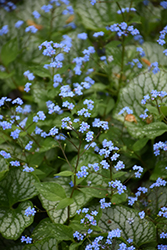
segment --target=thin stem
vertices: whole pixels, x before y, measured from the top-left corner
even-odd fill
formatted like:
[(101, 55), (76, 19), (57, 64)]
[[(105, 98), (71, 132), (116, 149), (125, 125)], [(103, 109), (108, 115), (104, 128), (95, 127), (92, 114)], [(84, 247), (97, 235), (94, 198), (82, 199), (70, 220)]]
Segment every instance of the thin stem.
[(63, 148), (62, 147), (61, 143), (57, 140), (56, 141), (58, 142), (60, 149), (61, 149), (64, 156), (68, 164), (72, 171), (73, 171), (73, 169), (65, 153)]

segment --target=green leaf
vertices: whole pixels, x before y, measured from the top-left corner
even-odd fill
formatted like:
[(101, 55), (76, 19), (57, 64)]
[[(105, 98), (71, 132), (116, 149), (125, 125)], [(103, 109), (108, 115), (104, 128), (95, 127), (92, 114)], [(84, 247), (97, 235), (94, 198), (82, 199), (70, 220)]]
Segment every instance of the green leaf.
[(125, 121), (125, 126), (126, 126), (129, 133), (132, 137), (136, 138), (140, 138), (147, 137), (149, 139), (154, 139), (158, 136), (159, 136), (163, 134), (167, 131), (167, 125), (165, 123), (161, 122), (156, 122), (152, 123), (142, 126), (141, 126), (134, 124), (126, 122)]
[(149, 112), (157, 117), (159, 116), (158, 110), (157, 107), (152, 106), (147, 104), (146, 107), (149, 111)]
[(57, 241), (55, 238), (45, 238), (45, 239), (37, 241), (36, 243), (30, 245), (26, 245), (23, 249), (24, 250), (58, 250), (58, 246)]
[(123, 171), (119, 171), (117, 172), (114, 174), (113, 174), (112, 178), (113, 176), (113, 180), (115, 180), (125, 175), (126, 174), (128, 173)]
[(160, 106), (160, 110), (162, 114), (162, 119), (164, 119), (164, 116), (167, 116), (167, 106)]
[(78, 0), (76, 0), (74, 5), (76, 13), (78, 13), (81, 19), (81, 21), (85, 28), (97, 31), (99, 30), (99, 31), (106, 27), (107, 24), (113, 24), (111, 23), (115, 20), (116, 12), (116, 5), (114, 5), (110, 2), (106, 1), (105, 2), (97, 3), (93, 6), (91, 5), (89, 0), (82, 1)]
[(0, 79), (5, 79), (9, 78), (14, 75), (15, 71), (13, 71), (9, 73), (0, 71)]
[[(113, 206), (104, 210), (101, 218), (98, 225), (104, 232), (107, 232), (112, 230), (118, 228), (122, 230), (121, 235), (124, 239), (132, 238), (134, 243), (138, 246), (142, 246), (141, 245), (155, 240), (156, 234), (155, 226), (152, 222), (145, 219), (140, 219), (140, 218), (137, 211), (133, 209), (132, 209), (122, 206), (118, 205), (120, 206)], [(131, 224), (128, 223), (128, 218), (133, 218), (134, 222)], [(108, 220), (111, 220), (112, 223), (108, 223)]]
[(154, 187), (149, 194), (147, 198), (149, 202), (148, 203), (148, 209), (150, 209), (153, 215), (154, 213), (155, 217), (159, 211), (161, 207), (166, 206), (167, 202), (167, 188), (165, 187)]
[[(33, 183), (38, 181), (38, 179), (34, 177), (34, 175), (30, 173), (23, 172), (23, 170), (19, 168), (12, 168), (5, 177), (0, 183), (0, 216), (1, 220), (0, 227), (0, 231), (5, 238), (10, 239), (17, 239), (21, 234), (25, 228), (32, 224), (33, 220), (33, 217), (29, 217), (25, 216), (25, 211), (30, 205), (32, 208), (32, 203), (26, 200), (34, 197), (38, 193)], [(17, 202), (21, 202), (15, 209), (12, 205), (19, 203)]]
[[(162, 71), (154, 75), (152, 72), (142, 73), (138, 76), (132, 80), (130, 82), (127, 86), (122, 89), (121, 90), (119, 94), (118, 99), (115, 110), (114, 111), (114, 118), (115, 118), (123, 122), (125, 114), (123, 115), (118, 115), (119, 112), (126, 106), (133, 110), (133, 113), (137, 121), (137, 124), (133, 124), (135, 128), (135, 126), (143, 125), (144, 123), (140, 117), (139, 116), (144, 113), (145, 107), (145, 106), (141, 104), (141, 101), (145, 95), (150, 94), (151, 91), (155, 89), (158, 91), (167, 91), (167, 82), (166, 73)], [(126, 125), (129, 126), (133, 123), (127, 122)], [(136, 135), (135, 138), (137, 138)]]
[(0, 207), (12, 207), (15, 203), (23, 201), (30, 199), (38, 194), (38, 193), (34, 185), (34, 183), (38, 181), (38, 180), (33, 174), (25, 172), (23, 172), (23, 170), (19, 168), (12, 168), (5, 177), (0, 183)]
[(115, 205), (115, 204), (119, 204), (125, 202), (126, 202), (127, 198), (127, 195), (124, 193), (120, 194), (121, 195), (117, 194), (113, 194), (111, 199), (111, 203)]
[(49, 220), (51, 219), (47, 218), (43, 220), (42, 220), (34, 230), (33, 233), (33, 237), (37, 239), (44, 239), (49, 237), (53, 237), (58, 241), (66, 240), (70, 240), (73, 241), (73, 231), (71, 227), (59, 224), (56, 224)]
[(66, 198), (66, 194), (64, 189), (59, 184), (52, 182), (44, 182), (40, 183), (36, 183), (34, 184), (38, 190), (40, 194), (42, 194), (44, 198), (50, 201), (59, 201), (65, 198)]
[(50, 150), (52, 148), (58, 147), (59, 145), (57, 141), (53, 138), (49, 138), (49, 137), (45, 139), (41, 145), (41, 146), (38, 152), (44, 152)]
[(74, 173), (70, 171), (63, 171), (59, 173), (54, 175), (55, 176), (67, 176), (65, 177), (70, 176), (74, 175)]
[(142, 46), (141, 46), (143, 49), (146, 55), (145, 54), (146, 59), (148, 59), (151, 63), (156, 61), (161, 65), (166, 65), (167, 63), (167, 58), (163, 52), (164, 50), (164, 48), (160, 45), (156, 43), (152, 42), (144, 42)]
[(12, 141), (11, 137), (3, 132), (1, 130), (0, 132), (0, 144), (4, 143), (6, 141)]
[(79, 246), (83, 244), (82, 241), (78, 243), (72, 243), (69, 248), (69, 250), (77, 250)]
[(99, 188), (96, 189), (96, 187), (91, 187), (93, 188), (85, 187), (87, 188), (83, 188), (79, 189), (80, 191), (93, 197), (100, 198), (106, 197), (104, 196), (108, 193), (106, 189), (106, 191), (104, 190), (99, 190)]
[(32, 216), (25, 216), (25, 211), (30, 205), (32, 208), (32, 204), (30, 201), (27, 201), (20, 203), (16, 209), (10, 208), (1, 208), (0, 206), (0, 219), (1, 217), (0, 230), (1, 234), (7, 239), (11, 239), (16, 240), (21, 235), (25, 228), (32, 224), (34, 217)]
[(1, 158), (0, 161), (0, 180), (2, 180), (9, 169), (9, 164), (7, 164), (6, 160), (3, 158)]
[(101, 106), (100, 110), (99, 108), (99, 113), (101, 116), (109, 114), (112, 109), (114, 108), (115, 104), (114, 98), (113, 100), (111, 97), (105, 97), (105, 99), (103, 99), (103, 103), (104, 107)]
[[(44, 208), (47, 210), (48, 215), (54, 223), (58, 223), (63, 224), (67, 219), (67, 207), (63, 209), (59, 210), (55, 210), (57, 205), (59, 204), (59, 200), (58, 202), (49, 201), (48, 199), (44, 198), (44, 196), (40, 195), (40, 199)], [(89, 194), (84, 194), (81, 192), (77, 190), (75, 190), (72, 197), (74, 201), (75, 202), (71, 205), (70, 206), (70, 217), (74, 216), (75, 215), (77, 210), (79, 209), (90, 200), (91, 196), (87, 195)], [(71, 178), (69, 177), (62, 177), (57, 179), (56, 178), (56, 183), (57, 183), (63, 187), (66, 192), (67, 197), (70, 197), (72, 190), (72, 189), (69, 184), (69, 183), (71, 180)]]
[(41, 65), (39, 66), (34, 66), (30, 67), (30, 71), (31, 71), (36, 75), (43, 78), (45, 77), (49, 77), (50, 79), (51, 76), (48, 70), (42, 67), (44, 66)]
[(46, 110), (46, 101), (48, 101), (48, 97), (47, 96), (48, 90), (45, 89), (40, 86), (40, 84), (36, 85), (35, 86), (32, 91), (33, 91), (33, 98), (34, 102), (38, 104), (39, 108), (43, 110)]
[(159, 161), (155, 166), (155, 167), (151, 176), (150, 175), (150, 180), (155, 181), (160, 177), (161, 178), (167, 178), (167, 170), (165, 169), (167, 166), (167, 161)]
[(67, 207), (74, 203), (74, 200), (71, 198), (66, 198), (61, 200), (56, 208), (56, 210), (59, 210)]
[(147, 143), (149, 140), (148, 138), (144, 138), (137, 140), (133, 145), (133, 149), (136, 153), (136, 151), (140, 151)]
[(112, 55), (114, 59), (114, 63), (120, 66), (121, 66), (121, 63), (122, 51), (120, 47), (116, 47), (121, 44), (119, 43), (121, 42), (116, 41), (112, 41), (105, 46), (106, 50), (106, 52), (107, 56), (108, 56)]
[(18, 47), (17, 40), (16, 38), (11, 40), (9, 40), (6, 44), (5, 43), (2, 47), (0, 56), (2, 61), (5, 66), (8, 66), (9, 63), (15, 60), (18, 54)]

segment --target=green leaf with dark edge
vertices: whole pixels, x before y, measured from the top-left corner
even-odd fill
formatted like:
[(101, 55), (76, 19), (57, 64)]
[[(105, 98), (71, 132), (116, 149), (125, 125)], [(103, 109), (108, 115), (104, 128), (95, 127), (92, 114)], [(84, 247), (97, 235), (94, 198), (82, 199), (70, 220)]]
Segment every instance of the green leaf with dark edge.
[(146, 138), (142, 138), (136, 141), (133, 145), (132, 149), (136, 152), (136, 151), (140, 151), (147, 143), (149, 140), (149, 139), (145, 137)]
[(11, 208), (15, 203), (27, 200), (32, 198), (38, 194), (38, 192), (34, 185), (35, 182), (38, 182), (38, 178), (36, 177), (31, 173), (23, 172), (22, 168), (17, 167), (16, 169), (16, 167), (11, 169), (10, 170), (3, 180), (0, 183), (0, 207), (7, 207)]
[(32, 203), (29, 201), (25, 201), (21, 203), (20, 203), (16, 209), (4, 207), (0, 207), (0, 219), (1, 217), (0, 230), (1, 234), (7, 239), (11, 239), (16, 240), (21, 235), (25, 228), (29, 226), (33, 223), (34, 217), (32, 216), (25, 216), (25, 211), (30, 205), (32, 208)]
[(107, 24), (113, 24), (111, 23), (115, 20), (116, 12), (116, 5), (111, 3), (112, 2), (104, 1), (106, 2), (97, 3), (93, 6), (91, 5), (89, 0), (82, 1), (78, 0), (75, 0), (74, 6), (75, 10), (75, 12), (79, 14), (82, 23), (86, 29), (90, 29), (95, 31), (104, 29), (104, 31), (106, 30), (105, 28)]
[(0, 180), (2, 180), (7, 172), (8, 170), (9, 172), (9, 165), (4, 158), (1, 158), (0, 161)]
[(145, 58), (151, 62), (149, 63), (155, 62), (155, 61), (159, 63), (161, 65), (166, 65), (167, 63), (167, 58), (164, 53), (163, 54), (164, 48), (162, 46), (157, 43), (151, 42), (144, 42), (141, 47), (142, 47), (145, 53)]
[(135, 138), (138, 139), (146, 137), (149, 139), (155, 139), (156, 137), (161, 135), (167, 132), (167, 125), (165, 123), (161, 122), (156, 122), (152, 123), (142, 126), (128, 122), (125, 122), (125, 126), (127, 129), (130, 135)]
[(74, 175), (74, 173), (70, 171), (63, 171), (59, 173), (54, 175), (55, 176), (66, 176), (66, 177)]
[[(156, 234), (155, 226), (152, 222), (145, 219), (140, 219), (140, 218), (137, 211), (133, 209), (124, 206), (118, 205), (117, 206), (113, 206), (104, 210), (101, 218), (98, 224), (98, 226), (104, 231), (102, 232), (107, 232), (112, 230), (118, 228), (122, 231), (121, 236), (126, 239), (130, 238), (134, 240), (132, 241), (138, 246), (154, 241)], [(128, 218), (133, 218), (134, 222), (131, 224), (128, 223)], [(112, 223), (107, 223), (110, 219)]]
[(50, 137), (46, 138), (41, 144), (41, 147), (40, 147), (38, 152), (43, 152), (47, 151), (52, 148), (58, 147), (59, 145), (57, 141), (53, 138), (48, 138)]
[(127, 198), (127, 194), (123, 193), (119, 195), (118, 192), (117, 194), (113, 194), (111, 199), (111, 203), (115, 205), (116, 203), (116, 205), (121, 203), (126, 202)]
[(74, 202), (73, 198), (65, 198), (61, 200), (56, 208), (56, 210), (59, 210), (69, 206), (74, 203)]
[(51, 237), (49, 238), (49, 237), (42, 240), (40, 240), (35, 243), (30, 245), (26, 245), (23, 249), (24, 250), (58, 250), (58, 244), (56, 239)]
[(167, 161), (159, 161), (155, 166), (153, 172), (150, 177), (151, 182), (152, 181), (156, 181), (159, 177), (165, 179), (163, 178), (167, 178), (167, 168), (166, 170), (167, 165)]
[(52, 201), (59, 201), (65, 198), (66, 198), (66, 194), (64, 188), (60, 185), (54, 182), (44, 182), (40, 183), (34, 183), (35, 186), (41, 195), (42, 194), (47, 200)]
[[(5, 238), (12, 239), (17, 239), (21, 234), (25, 228), (32, 224), (33, 220), (33, 217), (28, 217), (24, 214), (26, 209), (30, 206), (32, 207), (32, 203), (26, 200), (31, 198), (38, 194), (38, 193), (33, 183), (39, 181), (33, 174), (29, 173), (23, 172), (23, 170), (19, 168), (12, 168), (0, 183), (0, 214), (1, 220), (0, 227), (0, 231)], [(16, 209), (12, 206), (19, 202), (21, 202)]]
[(44, 66), (39, 65), (41, 66), (34, 66), (30, 67), (30, 71), (34, 73), (34, 75), (36, 75), (43, 78), (46, 77), (47, 77), (51, 78), (51, 74), (48, 73), (50, 72), (46, 69), (42, 67)]
[[(67, 207), (63, 209), (59, 210), (55, 210), (57, 205), (58, 205), (59, 201), (57, 202), (53, 202), (48, 200), (41, 195), (40, 194), (40, 199), (44, 208), (45, 208), (50, 218), (54, 223), (58, 223), (63, 224), (67, 219)], [(74, 199), (74, 203), (71, 205), (70, 206), (70, 217), (74, 216), (77, 210), (81, 208), (85, 204), (89, 201), (91, 197), (87, 194), (83, 194), (83, 193), (77, 190), (75, 190), (72, 197)], [(71, 178), (69, 177), (61, 177), (55, 180), (56, 182), (57, 183), (63, 187), (66, 192), (67, 197), (70, 197), (72, 190), (72, 189), (69, 184), (69, 183), (71, 180)]]
[(13, 71), (9, 73), (0, 71), (0, 79), (5, 79), (9, 78), (14, 75), (15, 71), (13, 69)]
[(9, 63), (15, 60), (19, 52), (18, 51), (18, 47), (17, 38), (13, 38), (15, 39), (10, 40), (5, 44), (2, 46), (0, 57), (2, 61), (5, 66), (8, 66)]
[(46, 218), (39, 222), (39, 223), (35, 229), (34, 228), (33, 234), (33, 238), (36, 239), (40, 239), (42, 240), (49, 237), (53, 237), (58, 241), (69, 240), (73, 241), (73, 230), (71, 227), (59, 224), (56, 224), (52, 222), (49, 218)]
[[(115, 118), (123, 122), (124, 120), (124, 116), (126, 115), (118, 115), (119, 112), (126, 106), (133, 110), (133, 114), (137, 120), (137, 124), (134, 124), (134, 127), (137, 126), (145, 124), (139, 116), (144, 113), (145, 107), (145, 106), (141, 104), (141, 101), (145, 95), (150, 94), (151, 91), (155, 89), (158, 91), (167, 91), (167, 82), (166, 73), (162, 71), (160, 71), (160, 72), (154, 75), (152, 72), (142, 73), (138, 76), (132, 80), (130, 82), (126, 87), (122, 88), (118, 96), (118, 100), (114, 112), (114, 118)], [(133, 124), (129, 122), (126, 124), (128, 127), (128, 124)]]
[(155, 187), (149, 191), (151, 192), (149, 193), (147, 198), (148, 202), (148, 204), (147, 208), (151, 210), (151, 214), (156, 216), (160, 209), (162, 207), (167, 205), (167, 187)]

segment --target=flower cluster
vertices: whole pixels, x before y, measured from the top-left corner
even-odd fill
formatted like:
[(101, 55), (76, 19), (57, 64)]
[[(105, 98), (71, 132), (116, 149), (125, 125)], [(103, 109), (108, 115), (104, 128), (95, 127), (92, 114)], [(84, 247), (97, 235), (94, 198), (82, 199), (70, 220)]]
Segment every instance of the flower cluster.
[(32, 238), (23, 236), (22, 235), (21, 240), (22, 244), (24, 242), (27, 244), (31, 244), (32, 242)]
[(120, 180), (114, 180), (116, 181), (112, 181), (108, 183), (109, 185), (109, 187), (117, 188), (117, 191), (120, 196), (123, 192), (124, 194), (125, 189), (126, 191), (126, 186), (122, 184)]
[(167, 218), (167, 207), (163, 207), (162, 206), (161, 211), (159, 211), (158, 215), (163, 217), (166, 218)]
[(163, 151), (167, 151), (167, 141), (165, 142), (159, 141), (159, 142), (154, 144), (153, 147), (154, 155), (156, 156), (160, 155), (160, 149), (165, 150)]
[(140, 166), (135, 165), (131, 168), (134, 170), (138, 170), (139, 171), (135, 172), (135, 176), (136, 178), (140, 178), (141, 176), (142, 171), (143, 173), (143, 168)]
[(119, 10), (118, 9), (117, 14), (120, 14), (126, 12), (131, 12), (129, 11), (134, 12), (136, 11), (136, 9), (132, 7), (132, 8), (127, 7), (125, 8), (121, 8), (121, 10)]
[(25, 215), (28, 217), (32, 215), (33, 216), (34, 216), (36, 212), (35, 208), (30, 209), (32, 208), (29, 206), (25, 211)]
[(131, 34), (133, 36), (138, 35), (140, 34), (139, 30), (132, 25), (128, 26), (129, 25), (125, 22), (123, 22), (119, 24), (118, 23), (107, 27), (107, 29), (113, 32), (116, 32), (118, 36), (118, 37), (127, 36), (129, 35), (127, 34)]
[(100, 205), (101, 209), (105, 209), (106, 208), (111, 207), (111, 202), (107, 202), (109, 203), (105, 202), (105, 198), (102, 199), (99, 200), (101, 201), (99, 201), (101, 205), (101, 207)]

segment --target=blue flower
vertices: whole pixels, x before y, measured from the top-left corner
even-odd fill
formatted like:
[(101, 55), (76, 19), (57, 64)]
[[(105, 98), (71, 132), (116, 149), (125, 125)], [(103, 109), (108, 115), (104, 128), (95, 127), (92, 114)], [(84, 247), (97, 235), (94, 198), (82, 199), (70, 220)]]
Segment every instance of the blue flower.
[(145, 213), (146, 212), (143, 211), (139, 212), (139, 215), (141, 219), (144, 219), (145, 215)]

